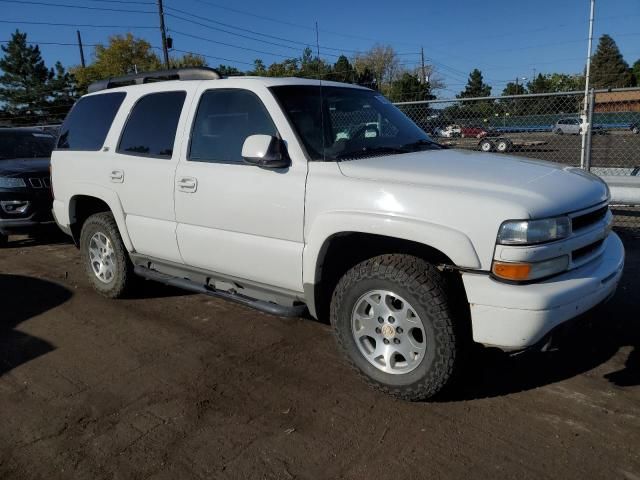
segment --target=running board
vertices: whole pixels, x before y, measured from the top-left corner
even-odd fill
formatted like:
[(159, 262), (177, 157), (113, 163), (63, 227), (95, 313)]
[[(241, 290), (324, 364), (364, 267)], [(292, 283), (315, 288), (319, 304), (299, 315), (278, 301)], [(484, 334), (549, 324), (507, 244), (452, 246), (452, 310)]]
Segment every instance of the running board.
[(225, 299), (256, 309), (265, 313), (283, 317), (297, 317), (302, 315), (306, 309), (306, 305), (285, 306), (265, 301), (252, 298), (236, 293), (231, 293), (215, 289), (206, 285), (202, 285), (187, 279), (175, 277), (140, 266), (134, 266), (134, 273), (146, 279), (183, 289)]

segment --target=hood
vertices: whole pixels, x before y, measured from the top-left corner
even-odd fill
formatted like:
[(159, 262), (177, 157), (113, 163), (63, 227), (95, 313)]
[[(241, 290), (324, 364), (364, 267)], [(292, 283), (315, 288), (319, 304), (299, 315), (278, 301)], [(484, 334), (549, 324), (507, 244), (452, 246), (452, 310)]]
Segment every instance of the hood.
[(0, 160), (0, 176), (19, 177), (27, 176), (48, 177), (49, 173), (50, 158), (47, 157), (43, 158), (35, 158), (13, 159)]
[(608, 186), (598, 177), (576, 168), (548, 162), (503, 155), (452, 149), (444, 149), (344, 161), (338, 164), (344, 176), (377, 181), (450, 189), (461, 193), (466, 192), (481, 196), (491, 196), (503, 201), (517, 204), (534, 217), (543, 217), (579, 210), (607, 200), (609, 196)]

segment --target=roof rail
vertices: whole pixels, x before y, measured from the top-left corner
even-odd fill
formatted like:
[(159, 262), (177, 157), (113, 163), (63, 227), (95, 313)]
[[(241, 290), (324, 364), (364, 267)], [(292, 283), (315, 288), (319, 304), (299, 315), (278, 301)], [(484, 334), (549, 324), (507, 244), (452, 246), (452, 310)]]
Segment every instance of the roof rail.
[(217, 70), (206, 67), (187, 67), (189, 68), (170, 69), (132, 74), (104, 79), (91, 83), (88, 88), (88, 92), (91, 93), (103, 90), (122, 86), (174, 80), (216, 80), (222, 78), (220, 74)]

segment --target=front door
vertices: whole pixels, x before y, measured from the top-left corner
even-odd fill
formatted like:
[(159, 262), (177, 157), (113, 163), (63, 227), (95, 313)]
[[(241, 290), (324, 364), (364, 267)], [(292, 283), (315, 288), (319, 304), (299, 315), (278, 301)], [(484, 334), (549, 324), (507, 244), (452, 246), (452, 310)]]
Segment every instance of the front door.
[(292, 132), (269, 91), (263, 87), (254, 91), (246, 89), (211, 88), (203, 91), (197, 107), (192, 114), (190, 144), (184, 147), (176, 174), (175, 206), (179, 249), (185, 264), (221, 274), (298, 292), (302, 291), (302, 267), (304, 200), (307, 168), (306, 159), (299, 154), (299, 149), (290, 150), (292, 165), (282, 169), (264, 169), (244, 163), (241, 154), (243, 142), (251, 134), (279, 135), (288, 143), (295, 142)]

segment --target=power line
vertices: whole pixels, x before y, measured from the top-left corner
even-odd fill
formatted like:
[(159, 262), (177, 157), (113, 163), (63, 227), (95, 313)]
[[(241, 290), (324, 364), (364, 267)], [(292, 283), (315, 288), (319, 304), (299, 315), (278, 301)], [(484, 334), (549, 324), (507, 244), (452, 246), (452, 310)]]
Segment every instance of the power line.
[[(236, 32), (232, 32), (200, 23), (188, 18), (181, 17), (170, 12), (177, 12), (212, 24), (221, 25), (225, 27), (230, 28), (260, 36), (272, 39), (291, 43), (311, 48), (314, 46), (311, 42), (306, 42), (264, 33), (254, 30), (241, 27), (231, 24), (211, 19), (203, 16), (190, 13), (167, 5), (166, 10), (170, 11), (165, 15), (187, 22), (195, 23), (204, 27), (214, 30), (269, 44), (286, 48), (295, 48), (290, 46), (271, 42), (240, 34)], [(321, 45), (321, 50), (328, 50), (340, 52), (361, 53), (357, 50), (331, 47)], [(418, 52), (403, 52), (396, 55), (418, 55)], [(336, 57), (340, 55), (324, 54)]]
[(215, 40), (205, 37), (190, 34), (172, 29), (171, 28), (171, 32), (180, 35), (216, 44), (253, 52), (271, 56), (275, 56), (283, 58), (290, 58), (289, 56), (276, 53), (269, 52), (262, 50), (255, 49), (247, 47), (244, 47)]
[(80, 27), (99, 28), (109, 28), (132, 29), (156, 29), (157, 26), (126, 25), (114, 25), (92, 24), (74, 24), (68, 23), (46, 22), (37, 21), (17, 20), (0, 20), (0, 23), (20, 24), (31, 25), (37, 25), (58, 26), (78, 28)]
[[(299, 47), (294, 47), (292, 46), (260, 39), (246, 35), (226, 30), (216, 27), (211, 26), (192, 20), (182, 17), (176, 15), (171, 13), (164, 14), (168, 17), (173, 18), (187, 22), (191, 24), (196, 24), (212, 30), (218, 31), (243, 38), (260, 42), (262, 43), (280, 47), (297, 51), (299, 51)], [(166, 7), (167, 11), (168, 9), (175, 10), (169, 7)], [(176, 30), (170, 29), (172, 31)]]
[(74, 5), (54, 3), (50, 3), (28, 0), (0, 0), (0, 2), (5, 3), (11, 3), (23, 5), (34, 5), (54, 7), (65, 8), (83, 9), (101, 11), (106, 11), (126, 13), (136, 13), (151, 14), (155, 14), (158, 12), (150, 11), (140, 10), (108, 8), (104, 7), (94, 7), (83, 5)]

